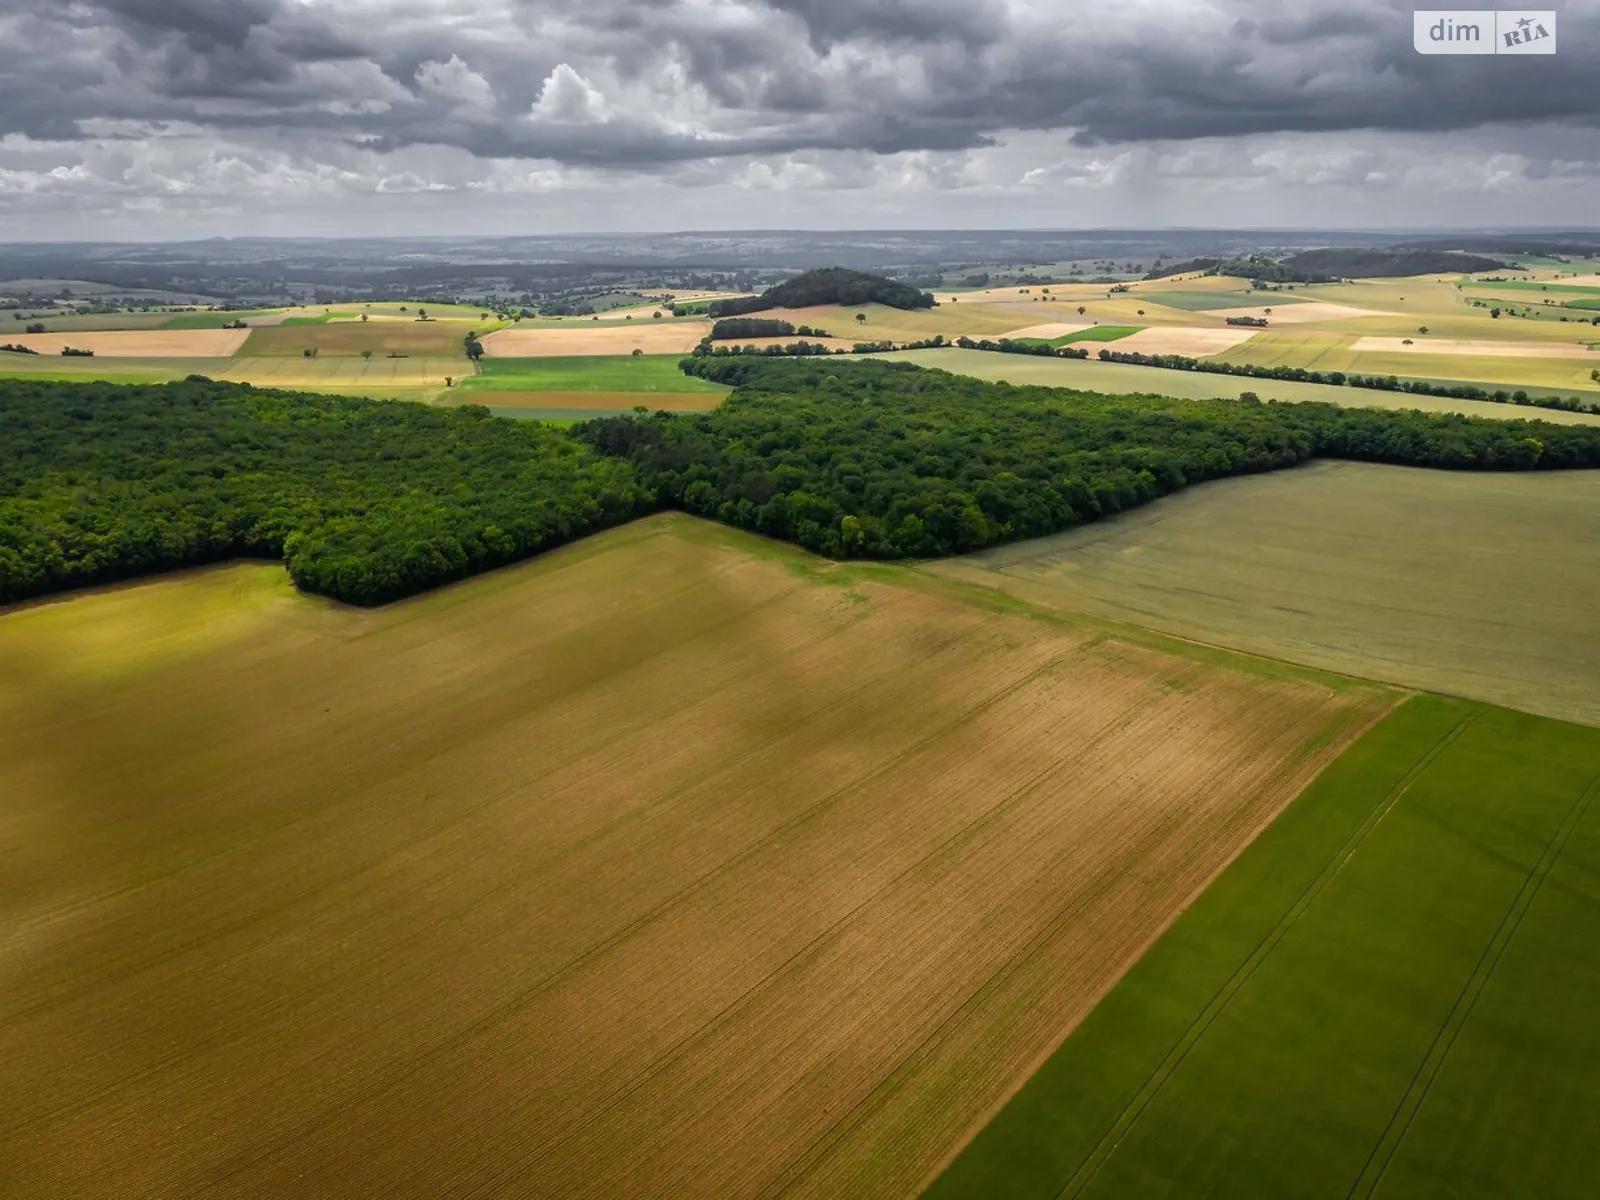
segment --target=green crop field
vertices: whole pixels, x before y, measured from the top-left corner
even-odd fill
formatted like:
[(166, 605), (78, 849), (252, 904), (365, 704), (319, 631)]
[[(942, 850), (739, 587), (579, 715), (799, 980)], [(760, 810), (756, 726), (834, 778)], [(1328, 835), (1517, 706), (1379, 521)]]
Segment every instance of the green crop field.
[(1600, 909), (1593, 889), (1600, 862), (1600, 731), (1461, 701), (1421, 696), (1399, 709), (1330, 767), (1198, 900), (939, 1178), (930, 1197), (1444, 1196), (1587, 1198), (1600, 1171), (1600, 1034), (1593, 1018), (1600, 1009)]
[(1052, 345), (1061, 346), (1084, 342), (1108, 342), (1118, 340), (1138, 332), (1145, 327), (1135, 326), (1101, 325), (1078, 331), (1053, 340)]
[[(178, 314), (167, 317), (160, 327), (171, 330), (204, 329), (222, 328), (237, 320), (243, 320), (247, 323), (266, 317), (276, 318), (284, 312), (281, 308), (258, 310), (196, 312)], [(132, 326), (118, 325), (123, 328)]]
[[(1541, 409), (1533, 410), (1492, 403), (1286, 381), (1268, 380), (1104, 362), (1000, 354), (951, 348), (890, 353), (885, 357), (986, 380), (1122, 394), (1149, 394), (1191, 399), (1236, 397), (1246, 391), (1286, 401), (1318, 401), (1356, 407), (1451, 412), (1501, 419), (1525, 419), (1532, 416), (1558, 423), (1600, 424), (1600, 415)], [(1530, 395), (1587, 396), (1596, 386), (1589, 380), (1565, 389), (1529, 388)]]
[(1600, 723), (1600, 605), (1593, 600), (1600, 573), (1600, 472), (1470, 475), (1348, 462), (1319, 462), (1274, 474), (1207, 484), (1098, 525), (928, 566), (927, 570), (1004, 589), (1030, 600), (1113, 617), (1221, 645), (1407, 686), (1476, 698), (1557, 717)]
[(514, 392), (550, 391), (555, 392), (621, 392), (726, 393), (727, 387), (683, 374), (678, 368), (679, 355), (609, 356), (530, 358), (483, 358), (478, 362), (479, 374), (463, 383), (466, 390)]
[(1541, 281), (1510, 280), (1502, 282), (1475, 280), (1464, 282), (1461, 287), (1477, 291), (1514, 292), (1540, 292), (1573, 295), (1584, 297), (1600, 298), (1600, 287), (1580, 285), (1563, 284), (1557, 280)]

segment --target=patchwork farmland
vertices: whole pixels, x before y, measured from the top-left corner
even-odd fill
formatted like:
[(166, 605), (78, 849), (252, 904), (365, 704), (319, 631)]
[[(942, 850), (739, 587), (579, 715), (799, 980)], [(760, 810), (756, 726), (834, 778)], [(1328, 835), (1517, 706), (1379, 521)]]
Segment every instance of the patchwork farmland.
[[(121, 1195), (441, 1192), (470, 1182), (487, 1193), (558, 1195), (903, 1191), (919, 1182), (1266, 820), (1394, 701), (1383, 689), (1238, 660), (1196, 659), (1142, 638), (976, 604), (900, 570), (832, 567), (684, 517), (646, 520), (530, 564), (386, 610), (359, 614), (293, 596), (276, 567), (234, 566), (13, 611), (0, 618), (0, 767), (12, 853), (0, 987), (0, 1145), (10, 1186), (25, 1194)], [(179, 729), (190, 753), (165, 752)]]

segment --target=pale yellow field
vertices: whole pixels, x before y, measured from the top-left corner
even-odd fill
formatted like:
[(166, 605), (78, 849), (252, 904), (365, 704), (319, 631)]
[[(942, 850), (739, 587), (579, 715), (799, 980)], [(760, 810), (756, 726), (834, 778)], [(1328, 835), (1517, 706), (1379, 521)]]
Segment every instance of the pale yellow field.
[(1356, 339), (1351, 348), (1357, 353), (1385, 353), (1454, 355), (1481, 357), (1572, 358), (1591, 362), (1600, 367), (1600, 353), (1583, 346), (1544, 343), (1488, 341), (1426, 337), (1420, 335), (1412, 339), (1367, 336)]
[(1110, 348), (1148, 354), (1172, 354), (1199, 357), (1222, 353), (1238, 346), (1252, 338), (1258, 331), (1254, 329), (1224, 326), (1219, 327), (1152, 326), (1118, 340)]
[(812, 336), (802, 337), (798, 334), (780, 337), (750, 338), (734, 339), (714, 344), (740, 347), (751, 346), (762, 348), (773, 345), (784, 346), (800, 341), (827, 346), (832, 349), (849, 351), (857, 342), (871, 340), (866, 334), (856, 338), (844, 337), (828, 337), (820, 338)]
[(1399, 314), (1318, 301), (1276, 304), (1269, 303), (1259, 307), (1242, 307), (1207, 311), (1204, 315), (1224, 320), (1229, 317), (1264, 317), (1274, 324), (1304, 324), (1372, 317), (1391, 317)]
[(282, 1197), (907, 1195), (1077, 1021), (1218, 870), (1394, 697), (1387, 690), (1218, 655), (1186, 656), (1154, 637), (992, 608), (911, 570), (841, 569), (682, 517), (661, 517), (380, 612), (358, 612), (293, 596), (275, 565), (237, 565), (0, 614), (0, 1181), (15, 1197)]
[(928, 571), (992, 585), (1034, 601), (1126, 620), (1208, 642), (1407, 686), (1492, 702), (1551, 716), (1600, 724), (1600, 489), (1600, 472), (1452, 472), (1344, 462), (1318, 462), (1288, 471), (1206, 484), (1111, 520), (1063, 534), (929, 566)]
[(92, 351), (96, 357), (156, 358), (178, 358), (227, 357), (233, 355), (250, 335), (250, 329), (215, 329), (181, 330), (140, 329), (130, 330), (7, 335), (5, 340), (27, 346), (42, 355), (59, 355), (63, 347)]
[(651, 322), (590, 328), (575, 326), (568, 328), (507, 328), (481, 338), (486, 355), (492, 357), (534, 357), (626, 355), (638, 348), (647, 354), (687, 353), (711, 330), (710, 321)]

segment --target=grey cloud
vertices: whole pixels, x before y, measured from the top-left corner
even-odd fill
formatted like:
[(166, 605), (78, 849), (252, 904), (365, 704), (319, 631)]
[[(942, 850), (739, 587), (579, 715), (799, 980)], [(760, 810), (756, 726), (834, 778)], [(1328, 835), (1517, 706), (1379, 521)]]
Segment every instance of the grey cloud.
[[(392, 0), (407, 21), (386, 22), (376, 0), (352, 7), (272, 0), (22, 0), (8, 44), (0, 47), (0, 130), (59, 140), (82, 136), (77, 121), (110, 118), (197, 122), (226, 133), (260, 132), (387, 151), (440, 144), (478, 155), (621, 167), (810, 151), (956, 151), (987, 146), (1007, 131), (1064, 130), (1083, 146), (1284, 132), (1462, 130), (1499, 122), (1600, 123), (1600, 2), (1575, 0), (1561, 14), (1563, 52), (1550, 59), (1424, 58), (1410, 49), (1410, 10), (1390, 0), (1341, 0), (1313, 5), (1287, 0), (1203, 0), (1151, 9), (1142, 21), (1114, 5), (1098, 16), (957, 0), (578, 0), (522, 0), (511, 23), (489, 33), (470, 20), (429, 25), (425, 0)], [(670, 67), (711, 103), (687, 132), (615, 93)], [(417, 81), (422, 65), (454, 56), (487, 80), (498, 107), (464, 114)], [(563, 63), (605, 92), (605, 114), (568, 96), (550, 111), (576, 113), (587, 123), (531, 120), (545, 80)], [(436, 0), (433, 8), (475, 18), (480, 10), (462, 0)], [(365, 94), (373, 77), (390, 85), (382, 98)]]

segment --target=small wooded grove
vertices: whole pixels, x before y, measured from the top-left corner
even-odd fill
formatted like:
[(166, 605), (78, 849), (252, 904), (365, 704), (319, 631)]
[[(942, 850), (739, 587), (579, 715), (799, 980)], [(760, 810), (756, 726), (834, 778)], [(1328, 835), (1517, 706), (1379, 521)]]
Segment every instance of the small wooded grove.
[(0, 381), (0, 602), (242, 555), (281, 557), (299, 587), (362, 605), (381, 603), (522, 558), (628, 519), (654, 506), (629, 464), (600, 457), (582, 443), (547, 426), (496, 419), (484, 408), (437, 409), (421, 405), (263, 391), (232, 384), (194, 382), (154, 386)]
[(732, 356), (685, 360), (695, 371), (739, 388), (711, 413), (635, 415), (595, 420), (568, 431), (495, 417), (478, 405), (455, 408), (277, 392), (199, 380), (153, 387), (0, 380), (0, 603), (240, 555), (281, 556), (298, 586), (357, 604), (378, 604), (526, 557), (659, 508), (679, 508), (840, 557), (935, 557), (1059, 531), (1137, 506), (1194, 482), (1288, 466), (1319, 455), (1434, 467), (1509, 470), (1600, 466), (1600, 428), (1304, 404), (1100, 395), (987, 383), (903, 364), (862, 359)]

